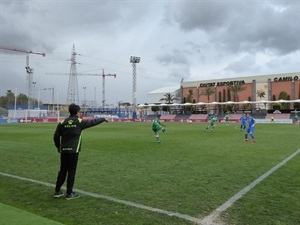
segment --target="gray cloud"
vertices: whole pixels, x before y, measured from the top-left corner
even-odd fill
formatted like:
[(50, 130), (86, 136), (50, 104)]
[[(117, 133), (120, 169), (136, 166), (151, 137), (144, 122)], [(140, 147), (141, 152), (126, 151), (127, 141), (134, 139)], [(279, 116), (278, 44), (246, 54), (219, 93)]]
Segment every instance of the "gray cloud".
[[(103, 0), (99, 1), (65, 0), (40, 1), (32, 0), (1, 0), (0, 5), (0, 46), (47, 53), (46, 58), (30, 55), (30, 66), (34, 68), (34, 78), (37, 82), (37, 88), (43, 88), (53, 84), (63, 103), (67, 93), (68, 77), (48, 76), (44, 73), (51, 72), (69, 73), (71, 52), (74, 43), (78, 54), (77, 71), (83, 73), (102, 73), (102, 68), (109, 73), (117, 73), (117, 79), (107, 79), (106, 102), (131, 101), (132, 87), (132, 68), (128, 58), (132, 55), (140, 56), (142, 61), (138, 64), (137, 91), (138, 101), (144, 102), (148, 92), (161, 87), (178, 85), (181, 79), (188, 80), (211, 79), (212, 75), (220, 77), (249, 75), (259, 73), (296, 72), (300, 70), (299, 54), (300, 22), (299, 1), (288, 0), (284, 1), (263, 0), (215, 1), (135, 1), (127, 0), (121, 1)], [(26, 92), (27, 86), (24, 67), (26, 55), (18, 53), (0, 50), (0, 96), (9, 88), (15, 87)], [(83, 86), (87, 87), (87, 98), (94, 99), (93, 89), (97, 88), (98, 103), (101, 97), (101, 76), (98, 77), (78, 77), (79, 94), (82, 98)], [(260, 62), (260, 58), (264, 58), (264, 63)]]
[(255, 56), (247, 54), (239, 59), (228, 64), (224, 69), (226, 71), (236, 74), (240, 73), (242, 71), (246, 71), (249, 73), (255, 74), (256, 73), (260, 73), (260, 70), (256, 63)]
[(208, 35), (210, 40), (218, 49), (221, 48), (229, 52), (241, 52), (245, 51), (258, 52), (264, 52), (267, 54), (287, 54), (291, 52), (299, 50), (299, 11), (298, 6), (299, 2), (295, 1), (287, 1), (286, 3), (278, 1), (226, 1), (222, 2), (218, 1), (211, 2), (207, 1), (191, 2), (180, 3), (177, 12), (169, 16), (178, 24), (180, 28), (186, 32), (191, 32), (195, 30), (203, 31)]
[(186, 52), (181, 51), (177, 49), (173, 49), (172, 53), (162, 55), (157, 57), (157, 61), (161, 64), (165, 66), (167, 65), (176, 64), (188, 64), (188, 60), (186, 54)]

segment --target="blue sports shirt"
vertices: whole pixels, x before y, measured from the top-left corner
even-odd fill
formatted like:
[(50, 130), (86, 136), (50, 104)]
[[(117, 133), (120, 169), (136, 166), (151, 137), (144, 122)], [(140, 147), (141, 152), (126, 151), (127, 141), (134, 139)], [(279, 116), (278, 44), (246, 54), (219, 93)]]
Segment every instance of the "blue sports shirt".
[(243, 116), (240, 118), (241, 124), (246, 125), (247, 119), (247, 117), (245, 116)]
[(255, 124), (255, 119), (251, 117), (252, 118), (248, 118), (248, 122), (250, 128), (251, 127)]

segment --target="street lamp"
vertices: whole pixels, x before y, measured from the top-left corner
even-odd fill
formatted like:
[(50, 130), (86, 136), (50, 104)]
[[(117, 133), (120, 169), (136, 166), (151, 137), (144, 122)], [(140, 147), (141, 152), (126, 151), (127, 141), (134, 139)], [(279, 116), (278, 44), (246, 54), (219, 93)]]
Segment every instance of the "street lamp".
[(40, 90), (48, 90), (52, 91), (52, 112), (54, 115), (54, 86), (49, 87), (51, 88), (44, 88)]
[(33, 86), (33, 101), (35, 105), (35, 99), (36, 101), (35, 96), (35, 86), (37, 82), (32, 82)]
[(118, 102), (118, 112), (119, 110), (118, 116), (120, 119), (121, 115), (121, 109), (120, 111), (122, 101), (118, 101), (117, 104)]
[(132, 95), (133, 99), (133, 104), (135, 108), (136, 104), (136, 63), (139, 63), (140, 61), (140, 57), (132, 56), (130, 58), (130, 63), (132, 63), (133, 71), (133, 88), (132, 92), (133, 91)]

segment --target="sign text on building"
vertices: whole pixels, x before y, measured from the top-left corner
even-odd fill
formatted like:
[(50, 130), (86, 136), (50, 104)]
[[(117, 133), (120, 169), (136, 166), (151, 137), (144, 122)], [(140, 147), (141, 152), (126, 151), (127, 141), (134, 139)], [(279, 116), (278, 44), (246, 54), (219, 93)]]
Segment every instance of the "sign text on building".
[(290, 76), (288, 77), (276, 77), (274, 78), (274, 82), (290, 81), (297, 81), (299, 79), (298, 76), (293, 76), (295, 77)]
[(204, 83), (200, 83), (199, 87), (200, 86), (201, 87), (208, 87), (221, 86), (242, 84), (245, 84), (245, 81), (244, 80), (241, 80), (237, 81), (230, 81), (218, 82)]

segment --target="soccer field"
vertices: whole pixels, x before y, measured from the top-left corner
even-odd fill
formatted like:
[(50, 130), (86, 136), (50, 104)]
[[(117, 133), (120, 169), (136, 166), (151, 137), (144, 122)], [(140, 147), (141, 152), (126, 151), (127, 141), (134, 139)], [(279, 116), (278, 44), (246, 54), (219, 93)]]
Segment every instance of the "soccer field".
[[(163, 144), (157, 144), (150, 123), (132, 122), (122, 122), (120, 123), (105, 123), (83, 131), (83, 144), (79, 159), (75, 183), (75, 189), (82, 194), (81, 198), (70, 201), (53, 198), (53, 191), (59, 166), (59, 156), (52, 140), (56, 124), (14, 124), (0, 125), (0, 203), (14, 207), (63, 224), (90, 225), (96, 224), (111, 225), (171, 225), (178, 224), (269, 225), (300, 225), (300, 219), (300, 129), (300, 125), (288, 124), (257, 124), (255, 132), (256, 143), (243, 143), (244, 131), (239, 131), (239, 123), (227, 125), (218, 123), (214, 131), (203, 132), (208, 123), (167, 123), (167, 131), (160, 134)], [(9, 224), (9, 218), (5, 219), (5, 225)]]

